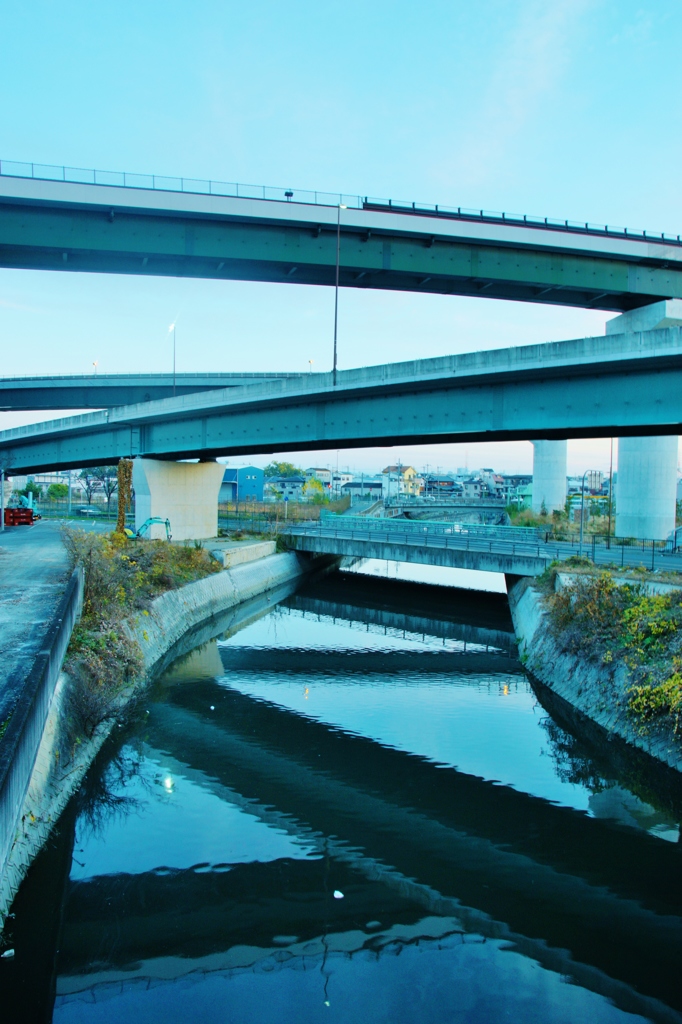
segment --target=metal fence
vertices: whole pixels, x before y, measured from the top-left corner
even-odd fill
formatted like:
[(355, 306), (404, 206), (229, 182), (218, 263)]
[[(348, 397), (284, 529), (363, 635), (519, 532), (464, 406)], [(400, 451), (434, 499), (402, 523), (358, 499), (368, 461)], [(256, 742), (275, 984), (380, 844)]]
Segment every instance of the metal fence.
[(189, 178), (81, 168), (37, 163), (0, 160), (0, 176), (149, 190), (309, 204), (333, 207), (342, 206), (355, 209), (366, 209), (469, 221), (547, 228), (555, 230), (656, 241), (662, 240), (669, 244), (682, 245), (681, 235), (637, 230), (611, 225), (477, 209), (320, 191)]

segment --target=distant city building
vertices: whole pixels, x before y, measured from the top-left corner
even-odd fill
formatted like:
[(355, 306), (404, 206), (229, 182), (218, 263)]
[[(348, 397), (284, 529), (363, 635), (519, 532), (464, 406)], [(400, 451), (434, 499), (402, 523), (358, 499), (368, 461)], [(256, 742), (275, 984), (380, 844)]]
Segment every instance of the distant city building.
[(347, 471), (338, 471), (334, 470), (332, 474), (332, 492), (335, 496), (340, 494), (344, 485), (350, 482), (354, 479), (354, 474)]
[(431, 474), (427, 474), (424, 478), (423, 494), (428, 497), (454, 498), (461, 497), (463, 489), (461, 482), (457, 481), (452, 475)]
[(287, 476), (282, 477), (269, 478), (266, 486), (267, 496), (278, 500), (286, 500), (299, 501), (304, 500), (305, 496), (303, 490), (307, 482), (308, 482), (304, 476)]
[(401, 494), (415, 496), (419, 495), (423, 487), (424, 481), (412, 466), (392, 465), (384, 468), (382, 472), (382, 478), (384, 482), (383, 498), (395, 497)]
[(264, 497), (264, 470), (254, 466), (226, 468), (219, 494), (219, 502), (233, 502), (244, 501), (262, 502)]
[(362, 498), (378, 500), (382, 498), (383, 481), (382, 477), (361, 476), (360, 478), (356, 477), (342, 484), (341, 495), (350, 495), (352, 501)]
[(506, 504), (524, 507), (526, 490), (532, 490), (532, 474), (501, 474), (501, 496)]
[(320, 467), (310, 467), (304, 471), (304, 475), (307, 480), (312, 478), (316, 479), (321, 483), (329, 488), (331, 486), (332, 478), (332, 472), (330, 468)]

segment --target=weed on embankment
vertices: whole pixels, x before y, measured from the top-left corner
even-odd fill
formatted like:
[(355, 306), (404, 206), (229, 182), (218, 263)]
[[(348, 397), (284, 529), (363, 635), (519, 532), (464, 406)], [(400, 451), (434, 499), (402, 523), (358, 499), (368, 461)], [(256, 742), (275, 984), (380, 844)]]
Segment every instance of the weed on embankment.
[(119, 533), (102, 534), (64, 527), (62, 536), (72, 567), (83, 566), (85, 578), (82, 618), (73, 631), (65, 662), (65, 669), (71, 680), (68, 695), (69, 740), (72, 746), (91, 736), (100, 723), (119, 717), (121, 707), (121, 695), (143, 669), (143, 656), (139, 645), (126, 627), (125, 619), (136, 613), (147, 614), (152, 600), (162, 593), (220, 571), (221, 566), (199, 545), (174, 545), (164, 541), (131, 542)]
[[(682, 715), (682, 590), (673, 590), (663, 594), (651, 594), (644, 583), (618, 581), (610, 571), (576, 573), (571, 583), (554, 592), (544, 586), (550, 631), (562, 651), (581, 656), (612, 670), (619, 666), (625, 666), (631, 684), (628, 689), (628, 709), (632, 716), (642, 722), (667, 719), (677, 733)], [(549, 570), (556, 576), (557, 568)]]

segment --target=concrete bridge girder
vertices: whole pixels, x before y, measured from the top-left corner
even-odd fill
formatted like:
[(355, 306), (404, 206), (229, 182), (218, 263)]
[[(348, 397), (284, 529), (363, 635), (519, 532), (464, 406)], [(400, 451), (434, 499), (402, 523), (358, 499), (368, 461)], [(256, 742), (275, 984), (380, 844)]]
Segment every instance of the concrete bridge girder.
[[(104, 272), (334, 285), (338, 204), (288, 202), (0, 176), (0, 266), (60, 271)], [(673, 239), (628, 236), (610, 237), (608, 232), (584, 231), (582, 226), (454, 217), (412, 208), (360, 203), (345, 209), (341, 221), (340, 281), (342, 286), (470, 295), (625, 311), (670, 296), (682, 297), (682, 247)]]
[(0, 460), (7, 470), (21, 472), (102, 464), (135, 455), (175, 459), (287, 451), (376, 446), (398, 442), (435, 443), (469, 440), (503, 440), (678, 433), (682, 428), (682, 411), (676, 396), (682, 392), (682, 332), (678, 327), (637, 335), (620, 335), (617, 340), (596, 338), (341, 371), (335, 387), (329, 373), (310, 380), (276, 381), (114, 409), (3, 432), (0, 436)]
[(318, 536), (313, 533), (287, 535), (287, 543), (295, 550), (328, 554), (332, 551), (337, 556), (395, 561), (506, 574), (510, 576), (536, 576), (542, 573), (551, 559), (549, 553), (546, 557), (527, 554), (499, 553), (473, 549), (468, 551), (465, 547), (410, 544), (406, 544), (402, 540), (364, 539), (336, 535), (332, 540), (327, 536)]

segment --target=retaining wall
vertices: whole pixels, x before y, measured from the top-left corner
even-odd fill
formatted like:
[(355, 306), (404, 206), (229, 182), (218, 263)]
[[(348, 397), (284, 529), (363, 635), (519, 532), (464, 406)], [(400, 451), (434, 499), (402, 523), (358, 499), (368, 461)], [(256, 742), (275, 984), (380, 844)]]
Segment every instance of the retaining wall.
[[(59, 612), (59, 626), (49, 632), (52, 639), (40, 665), (46, 666), (35, 688), (35, 696), (23, 719), (13, 717), (10, 725), (23, 739), (13, 747), (17, 757), (7, 756), (8, 770), (0, 779), (0, 821), (5, 829), (5, 841), (0, 862), (0, 928), (27, 871), (114, 726), (113, 720), (101, 724), (90, 739), (78, 745), (76, 759), (66, 767), (59, 764), (61, 725), (69, 678), (60, 670), (73, 625), (80, 610), (82, 595), (82, 573), (75, 573)], [(121, 702), (122, 706), (169, 663), (199, 643), (226, 630), (226, 612), (260, 597), (258, 614), (264, 611), (262, 595), (272, 594), (273, 601), (286, 595), (287, 584), (293, 585), (304, 574), (336, 566), (338, 559), (313, 559), (293, 552), (270, 556), (226, 570), (155, 598), (148, 615), (138, 615), (129, 621), (129, 633), (138, 640), (143, 651), (145, 675), (128, 690)]]
[(31, 667), (5, 729), (0, 746), (0, 920), (4, 919), (5, 907), (2, 898), (11, 853), (17, 834), (21, 831), (25, 800), (60, 676), (61, 667), (73, 627), (81, 612), (83, 595), (83, 572), (79, 569), (74, 571), (43, 639), (42, 645)]
[(610, 734), (614, 734), (672, 768), (682, 772), (682, 740), (674, 735), (670, 726), (657, 724), (644, 725), (634, 720), (628, 712), (628, 690), (631, 683), (625, 666), (619, 666), (613, 671), (582, 658), (562, 651), (548, 629), (547, 614), (543, 606), (543, 596), (527, 578), (508, 586), (508, 597), (520, 655), (526, 667), (538, 681), (556, 693), (577, 710), (600, 725)]

